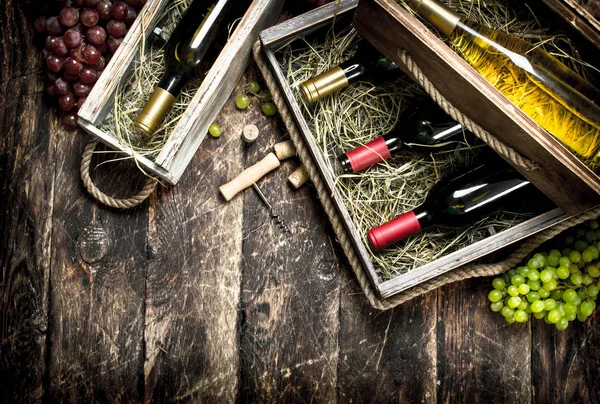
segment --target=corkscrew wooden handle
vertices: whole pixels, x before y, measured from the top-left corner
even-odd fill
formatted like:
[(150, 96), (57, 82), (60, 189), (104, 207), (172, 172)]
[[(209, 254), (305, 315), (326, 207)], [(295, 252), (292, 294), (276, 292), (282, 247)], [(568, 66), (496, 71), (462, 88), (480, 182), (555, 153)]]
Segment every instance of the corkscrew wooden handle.
[(231, 200), (237, 193), (249, 187), (269, 172), (280, 166), (280, 161), (274, 153), (270, 153), (256, 164), (246, 169), (231, 181), (223, 185), (219, 189), (221, 194), (227, 201)]

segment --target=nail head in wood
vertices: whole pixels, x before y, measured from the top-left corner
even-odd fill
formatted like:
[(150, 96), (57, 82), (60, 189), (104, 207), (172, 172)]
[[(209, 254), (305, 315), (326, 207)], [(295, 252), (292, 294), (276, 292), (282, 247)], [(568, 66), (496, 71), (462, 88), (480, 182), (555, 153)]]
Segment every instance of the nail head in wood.
[(269, 172), (280, 166), (280, 161), (274, 153), (270, 153), (256, 164), (246, 169), (234, 179), (226, 184), (222, 185), (219, 189), (223, 197), (228, 201), (232, 199), (239, 192), (249, 187)]
[(291, 140), (286, 140), (288, 141), (281, 142), (274, 145), (274, 151), (276, 155), (279, 160), (284, 160), (288, 158), (292, 157), (296, 155), (296, 150), (294, 145)]
[(246, 125), (243, 129), (242, 134), (242, 138), (244, 142), (250, 144), (257, 140), (259, 134), (259, 130), (256, 125), (250, 124), (251, 125)]

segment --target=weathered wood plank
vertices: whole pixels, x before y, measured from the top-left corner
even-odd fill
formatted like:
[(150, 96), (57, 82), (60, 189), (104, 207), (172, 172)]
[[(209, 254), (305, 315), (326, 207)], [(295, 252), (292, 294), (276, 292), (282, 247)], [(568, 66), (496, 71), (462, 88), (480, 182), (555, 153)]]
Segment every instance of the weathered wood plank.
[[(41, 402), (44, 391), (43, 381), (46, 371), (45, 363), (48, 323), (48, 279), (50, 271), (53, 185), (52, 168), (53, 150), (48, 131), (46, 108), (36, 108), (40, 104), (43, 86), (36, 74), (0, 83), (0, 176), (0, 384), (0, 402)], [(13, 7), (7, 7), (8, 14), (14, 12)]]
[(598, 372), (600, 337), (598, 330), (600, 323), (600, 314), (597, 308), (592, 316), (584, 324), (577, 321), (570, 323), (568, 329), (564, 331), (557, 331), (554, 325), (549, 325), (542, 321), (534, 321), (532, 328), (532, 389), (534, 402), (573, 403), (589, 403), (600, 402), (600, 392), (597, 387), (600, 383), (600, 376)]
[(531, 365), (531, 339), (529, 327), (506, 323), (502, 316), (490, 310), (487, 299), (487, 293), (491, 288), (491, 278), (482, 278), (452, 284), (438, 290), (438, 322), (437, 335), (439, 395), (438, 402), (474, 402), (527, 403), (531, 401), (530, 387), (532, 382)]
[[(277, 223), (252, 187), (233, 200), (244, 200), (243, 247), (244, 254), (241, 305), (242, 314), (240, 343), (241, 381), (238, 402), (334, 402), (337, 396), (337, 336), (339, 308), (339, 275), (332, 249), (332, 242), (325, 230), (326, 219), (312, 187), (306, 186), (296, 192), (287, 181), (287, 177), (299, 164), (297, 157), (282, 162), (281, 166), (258, 182), (260, 189), (290, 230), (287, 234), (278, 227)], [(260, 107), (257, 102), (250, 107), (252, 111), (245, 118), (246, 123), (253, 123), (259, 127), (261, 135), (246, 151), (245, 165), (250, 166), (270, 152), (274, 144), (282, 140), (281, 120), (266, 118), (260, 112)], [(240, 152), (236, 157), (242, 161), (243, 157)]]
[(600, 47), (600, 22), (583, 7), (581, 2), (570, 0), (543, 0), (544, 3), (559, 15), (576, 30), (591, 42), (598, 47)]
[(40, 70), (40, 65), (41, 53), (36, 47), (34, 41), (34, 32), (32, 26), (32, 21), (34, 14), (32, 9), (31, 0), (26, 1), (0, 0), (0, 9), (4, 11), (0, 15), (0, 83), (8, 82), (10, 79), (21, 78), (34, 74)]
[[(144, 304), (147, 227), (147, 210), (143, 206), (131, 211), (115, 211), (99, 207), (83, 189), (79, 176), (80, 154), (88, 137), (83, 131), (69, 132), (54, 126), (51, 131), (57, 152), (56, 158), (54, 214), (52, 242), (53, 250), (51, 279), (50, 334), (51, 341), (48, 359), (49, 372), (47, 397), (61, 402), (120, 401), (141, 401), (142, 387)], [(132, 177), (143, 178), (131, 162), (118, 165), (105, 165), (91, 171), (102, 190), (110, 194), (132, 190), (133, 186), (127, 179)]]
[(217, 189), (240, 171), (242, 143), (239, 136), (244, 125), (245, 112), (235, 112), (233, 95), (217, 120), (225, 132), (219, 139), (209, 137), (200, 148), (177, 187), (162, 189), (151, 199), (149, 244), (150, 256), (146, 302), (146, 320), (145, 397), (147, 401), (168, 402), (178, 399), (197, 402), (230, 402), (234, 400), (238, 386), (237, 307), (240, 291), (242, 251), (242, 198), (225, 204)]
[(16, 2), (0, 0), (0, 74), (0, 376), (0, 402), (41, 402), (44, 392), (45, 363), (48, 323), (47, 317), (51, 246), (51, 230), (53, 187), (52, 170), (53, 148), (48, 136), (47, 109), (41, 106), (43, 84), (39, 72), (40, 68), (39, 53), (34, 44), (32, 25), (26, 12), (27, 5)]
[(443, 326), (437, 323), (437, 293), (433, 292), (417, 298), (389, 311), (382, 312), (371, 307), (345, 259), (341, 259), (343, 284), (341, 297), (340, 352), (338, 389), (340, 401), (361, 403), (372, 402), (428, 403), (437, 401), (437, 343), (436, 327)]

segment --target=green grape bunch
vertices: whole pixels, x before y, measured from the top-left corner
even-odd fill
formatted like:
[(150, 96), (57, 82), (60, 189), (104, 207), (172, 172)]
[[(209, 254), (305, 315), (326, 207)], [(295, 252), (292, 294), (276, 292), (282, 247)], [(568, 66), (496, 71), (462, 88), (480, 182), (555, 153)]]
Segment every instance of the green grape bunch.
[(544, 319), (546, 323), (555, 325), (558, 330), (565, 330), (571, 321), (579, 320), (584, 323), (593, 313), (600, 288), (600, 230), (598, 221), (594, 220), (578, 227), (563, 240), (567, 247), (562, 250), (552, 249), (549, 253), (537, 252), (527, 261), (526, 265), (509, 270), (500, 277), (494, 278), (492, 282), (493, 289), (488, 294), (491, 310), (500, 313), (508, 323), (526, 323), (532, 316), (538, 319)]

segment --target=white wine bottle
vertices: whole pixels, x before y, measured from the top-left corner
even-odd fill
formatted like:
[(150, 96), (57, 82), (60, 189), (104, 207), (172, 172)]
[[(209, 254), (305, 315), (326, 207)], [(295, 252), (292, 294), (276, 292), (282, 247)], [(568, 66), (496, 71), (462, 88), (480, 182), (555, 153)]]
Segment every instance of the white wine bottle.
[(147, 138), (153, 135), (172, 106), (176, 98), (185, 84), (193, 77), (200, 75), (204, 58), (218, 34), (232, 1), (228, 0), (194, 0), (188, 8), (174, 30), (165, 47), (164, 61), (166, 70), (162, 78), (134, 123), (136, 129), (140, 135)]
[(519, 108), (576, 154), (593, 169), (600, 167), (600, 94), (597, 89), (580, 76), (542, 49), (512, 35), (497, 31), (466, 19), (433, 0), (410, 0), (410, 6), (421, 16), (449, 38), (455, 50), (484, 77)]

